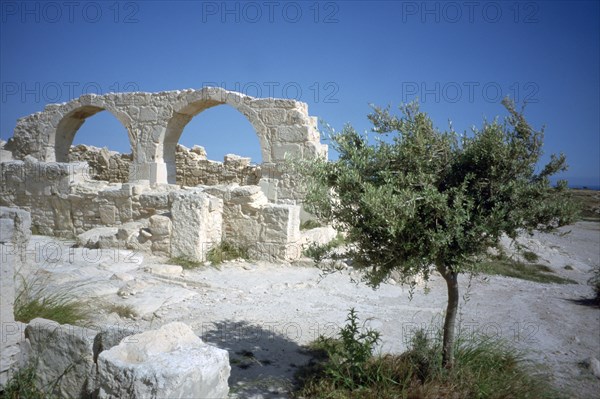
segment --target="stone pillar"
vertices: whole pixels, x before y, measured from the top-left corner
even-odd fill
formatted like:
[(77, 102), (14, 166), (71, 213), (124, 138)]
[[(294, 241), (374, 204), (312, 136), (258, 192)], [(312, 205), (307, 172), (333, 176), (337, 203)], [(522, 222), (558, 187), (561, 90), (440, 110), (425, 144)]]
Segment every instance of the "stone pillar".
[(141, 181), (148, 181), (149, 183), (168, 184), (168, 179), (167, 164), (163, 162), (141, 162), (139, 163), (134, 161), (130, 166), (129, 177), (129, 182), (133, 183)]
[(31, 220), (29, 212), (15, 208), (0, 207), (0, 264), (1, 268), (0, 281), (0, 386), (5, 384), (9, 376), (10, 370), (15, 367), (19, 357), (20, 350), (18, 345), (21, 339), (21, 323), (15, 322), (13, 310), (15, 295), (15, 271), (19, 270), (25, 261), (25, 250), (31, 234)]

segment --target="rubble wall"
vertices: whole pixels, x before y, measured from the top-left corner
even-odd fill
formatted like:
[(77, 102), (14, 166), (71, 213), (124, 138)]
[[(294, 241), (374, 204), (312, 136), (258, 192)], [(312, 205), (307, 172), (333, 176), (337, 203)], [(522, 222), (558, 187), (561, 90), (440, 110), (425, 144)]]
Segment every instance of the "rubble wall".
[[(295, 259), (301, 255), (297, 249), (289, 250), (299, 240), (300, 208), (297, 204), (272, 204), (258, 186), (241, 186), (237, 184), (183, 188), (177, 185), (156, 184), (140, 181), (133, 183), (112, 183), (90, 179), (87, 162), (70, 163), (40, 162), (29, 156), (24, 159), (0, 163), (0, 206), (19, 207), (31, 212), (31, 229), (33, 233), (71, 238), (85, 236), (81, 240), (83, 245), (110, 246), (145, 249), (166, 256), (183, 257), (203, 262), (209, 249), (225, 240), (248, 247), (256, 259)], [(104, 229), (98, 233), (93, 229)]]
[[(250, 158), (229, 154), (225, 155), (223, 163), (207, 159), (206, 151), (200, 146), (194, 146), (191, 150), (181, 145), (176, 146), (176, 184), (181, 186), (214, 185), (236, 183), (242, 185), (258, 185), (261, 178), (261, 169), (259, 165), (253, 165)], [(91, 179), (107, 181), (111, 183), (127, 183), (131, 172), (132, 154), (123, 154), (103, 148), (79, 144), (71, 147), (69, 155), (69, 162), (87, 162), (89, 166), (88, 174)]]

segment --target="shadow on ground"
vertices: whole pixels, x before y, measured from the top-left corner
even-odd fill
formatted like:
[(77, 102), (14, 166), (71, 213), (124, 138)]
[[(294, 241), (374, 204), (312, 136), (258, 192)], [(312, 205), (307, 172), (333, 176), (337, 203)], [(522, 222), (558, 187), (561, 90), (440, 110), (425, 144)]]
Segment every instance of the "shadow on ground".
[(231, 374), (229, 379), (230, 397), (235, 398), (287, 398), (294, 387), (294, 375), (298, 369), (307, 364), (311, 358), (307, 351), (295, 342), (303, 332), (296, 323), (278, 323), (258, 325), (243, 321), (223, 320), (204, 327), (200, 337), (206, 342), (228, 351), (231, 365)]
[(570, 302), (583, 306), (593, 307), (597, 307), (600, 308), (600, 300), (596, 298), (590, 298), (580, 297), (582, 298), (574, 299), (566, 299)]

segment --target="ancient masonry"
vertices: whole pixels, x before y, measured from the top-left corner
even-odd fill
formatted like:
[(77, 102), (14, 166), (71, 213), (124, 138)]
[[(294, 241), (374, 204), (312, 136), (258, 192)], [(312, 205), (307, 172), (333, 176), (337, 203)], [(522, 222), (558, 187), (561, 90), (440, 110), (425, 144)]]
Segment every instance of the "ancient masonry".
[[(320, 142), (316, 118), (309, 116), (306, 103), (286, 99), (259, 99), (217, 88), (151, 93), (110, 93), (103, 95), (86, 95), (66, 103), (47, 105), (43, 111), (19, 119), (12, 138), (0, 150), (0, 206), (17, 207), (31, 212), (32, 232), (63, 237), (78, 236), (82, 244), (96, 247), (111, 246), (145, 249), (157, 254), (203, 261), (211, 248), (225, 240), (247, 247), (254, 258), (292, 260), (300, 256), (303, 240), (299, 228), (301, 219), (308, 217), (302, 210), (302, 194), (297, 179), (285, 165), (289, 157), (302, 158), (327, 157), (327, 147)], [(189, 150), (177, 144), (183, 129), (192, 118), (208, 108), (223, 104), (231, 106), (243, 114), (253, 126), (260, 142), (263, 164), (254, 166), (247, 158), (227, 156), (223, 163), (208, 161), (200, 146)], [(101, 111), (111, 112), (128, 131), (131, 153), (124, 155), (82, 146), (72, 147), (74, 136), (87, 118)]]
[[(60, 380), (53, 388), (60, 397), (136, 398), (153, 397), (227, 397), (230, 367), (227, 352), (205, 344), (183, 323), (172, 323), (154, 331), (94, 330), (36, 319), (25, 326), (14, 319), (15, 273), (27, 265), (26, 253), (32, 233), (75, 238), (75, 245), (97, 248), (113, 247), (148, 251), (158, 255), (205, 262), (210, 249), (225, 241), (244, 247), (252, 259), (293, 260), (299, 258), (305, 243), (330, 240), (335, 233), (331, 227), (300, 232), (300, 221), (311, 216), (302, 211), (302, 194), (296, 177), (286, 163), (288, 158), (327, 157), (327, 147), (321, 144), (315, 118), (308, 115), (306, 103), (284, 99), (258, 99), (217, 88), (202, 89), (153, 93), (111, 93), (104, 95), (86, 95), (66, 103), (47, 105), (43, 111), (19, 119), (12, 138), (0, 144), (0, 218), (1, 298), (0, 390), (11, 372), (30, 356), (37, 358), (37, 384), (41, 386)], [(253, 126), (261, 146), (263, 164), (251, 165), (250, 159), (228, 154), (222, 162), (208, 161), (202, 147), (185, 148), (177, 143), (186, 124), (205, 109), (223, 104), (231, 106), (243, 114)], [(88, 146), (72, 146), (75, 135), (87, 118), (101, 111), (112, 113), (127, 130), (131, 147), (130, 154), (120, 154)], [(77, 364), (73, 372), (62, 376), (64, 365)]]

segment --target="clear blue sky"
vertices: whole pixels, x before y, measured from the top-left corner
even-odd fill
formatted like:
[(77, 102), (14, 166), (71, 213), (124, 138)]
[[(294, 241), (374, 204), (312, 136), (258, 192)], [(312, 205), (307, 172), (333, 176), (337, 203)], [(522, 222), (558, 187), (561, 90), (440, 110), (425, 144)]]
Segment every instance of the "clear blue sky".
[[(47, 103), (64, 102), (88, 92), (176, 90), (214, 84), (251, 95), (295, 98), (308, 103), (309, 112), (339, 129), (348, 122), (360, 131), (368, 130), (369, 103), (393, 106), (419, 98), (423, 108), (443, 130), (451, 119), (458, 132), (480, 125), (483, 119), (506, 115), (499, 101), (506, 95), (529, 102), (525, 113), (536, 128), (546, 124), (545, 153), (565, 152), (571, 169), (563, 175), (576, 185), (600, 185), (600, 9), (598, 1), (530, 1), (424, 2), (420, 1), (272, 2), (172, 1), (19, 2), (2, 0), (0, 22), (0, 135), (5, 140), (12, 135), (17, 118), (42, 110)], [(258, 142), (249, 123), (232, 109), (221, 105), (196, 116), (184, 131), (180, 142), (185, 145), (204, 144), (211, 159), (221, 160), (225, 153), (234, 152), (260, 161)], [(106, 111), (89, 118), (74, 140), (121, 151), (129, 151), (125, 130)]]

